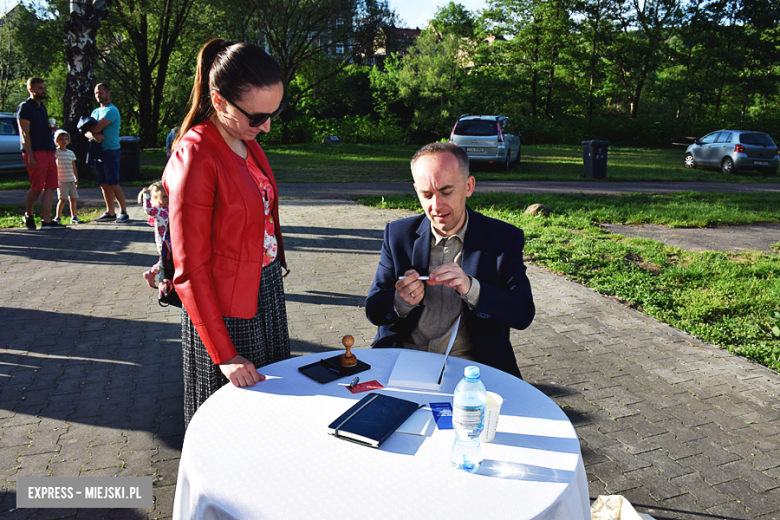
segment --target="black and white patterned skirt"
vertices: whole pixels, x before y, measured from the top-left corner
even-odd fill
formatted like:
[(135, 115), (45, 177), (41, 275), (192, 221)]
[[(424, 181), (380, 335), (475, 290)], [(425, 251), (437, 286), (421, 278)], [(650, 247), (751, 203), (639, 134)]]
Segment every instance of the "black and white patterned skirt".
[[(258, 368), (290, 357), (290, 348), (285, 301), (280, 261), (275, 261), (262, 269), (261, 282), (258, 297), (258, 312), (253, 318), (247, 319), (223, 317), (229, 335), (239, 355), (250, 361)], [(184, 415), (186, 428), (195, 412), (210, 396), (228, 382), (217, 365), (213, 363), (186, 310), (182, 307), (182, 332), (184, 391)]]

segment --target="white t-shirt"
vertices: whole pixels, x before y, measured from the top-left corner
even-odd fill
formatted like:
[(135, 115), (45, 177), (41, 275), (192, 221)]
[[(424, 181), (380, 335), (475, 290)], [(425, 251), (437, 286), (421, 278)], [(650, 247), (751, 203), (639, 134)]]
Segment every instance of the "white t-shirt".
[(58, 182), (60, 183), (77, 181), (73, 169), (73, 164), (76, 160), (76, 156), (72, 151), (67, 149), (63, 150), (56, 148), (55, 153), (58, 176)]

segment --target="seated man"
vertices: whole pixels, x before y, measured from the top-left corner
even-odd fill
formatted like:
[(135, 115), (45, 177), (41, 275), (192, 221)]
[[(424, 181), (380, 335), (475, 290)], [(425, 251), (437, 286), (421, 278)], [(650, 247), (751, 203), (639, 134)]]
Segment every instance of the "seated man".
[[(519, 371), (509, 337), (509, 328), (526, 329), (535, 316), (535, 308), (523, 258), (524, 234), (518, 227), (481, 215), (466, 206), (466, 199), (474, 192), (475, 180), (469, 173), (468, 156), (459, 146), (449, 143), (432, 143), (418, 150), (411, 161), (414, 186), (425, 214), (393, 222), (386, 226), (379, 265), (366, 302), (366, 313), (369, 320), (380, 328), (372, 347), (393, 347), (445, 353), (450, 334), (458, 318), (462, 316), (451, 355), (477, 361), (520, 377)], [(424, 275), (430, 275), (427, 281), (419, 280)]]

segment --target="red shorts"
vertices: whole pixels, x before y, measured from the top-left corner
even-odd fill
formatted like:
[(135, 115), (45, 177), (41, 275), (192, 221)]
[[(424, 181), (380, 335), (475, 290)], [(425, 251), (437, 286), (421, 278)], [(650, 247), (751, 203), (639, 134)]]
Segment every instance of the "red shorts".
[(36, 163), (36, 168), (31, 169), (28, 163), (28, 157), (26, 153), (22, 153), (23, 157), (28, 173), (32, 190), (39, 192), (45, 189), (58, 189), (58, 178), (55, 154), (54, 150), (47, 150), (43, 151), (33, 151)]

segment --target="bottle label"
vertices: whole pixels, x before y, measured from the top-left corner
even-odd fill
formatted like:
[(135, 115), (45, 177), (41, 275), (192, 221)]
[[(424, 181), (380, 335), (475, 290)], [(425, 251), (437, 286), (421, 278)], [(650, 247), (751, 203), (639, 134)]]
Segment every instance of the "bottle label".
[(453, 424), (458, 427), (468, 430), (475, 430), (483, 427), (484, 406), (469, 407), (459, 406), (454, 406), (453, 420)]

